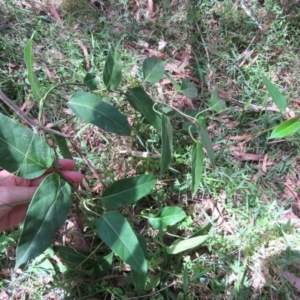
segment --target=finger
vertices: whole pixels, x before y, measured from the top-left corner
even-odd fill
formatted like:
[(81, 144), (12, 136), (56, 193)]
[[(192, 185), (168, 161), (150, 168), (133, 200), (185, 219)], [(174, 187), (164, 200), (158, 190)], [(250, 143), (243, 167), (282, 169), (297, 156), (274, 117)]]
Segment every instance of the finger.
[(28, 209), (28, 204), (23, 204), (15, 207), (4, 216), (0, 218), (0, 232), (17, 225), (23, 221), (25, 217), (27, 209)]
[(30, 180), (29, 180), (15, 176), (17, 175), (12, 174), (5, 170), (1, 170), (3, 171), (0, 171), (0, 186), (16, 186), (20, 185), (25, 186), (30, 186)]
[[(75, 168), (76, 164), (74, 160), (68, 159), (59, 159), (57, 163), (58, 167), (62, 170), (73, 170)], [(46, 173), (50, 173), (54, 171), (54, 168), (49, 168)]]
[[(72, 171), (62, 171), (61, 173), (66, 180), (75, 183), (79, 183), (83, 180), (83, 176), (80, 172)], [(47, 175), (44, 175), (36, 179), (34, 179), (32, 180), (30, 185), (31, 187), (35, 187), (39, 186), (44, 179)]]
[(63, 176), (65, 179), (74, 183), (80, 183), (83, 179), (83, 175), (81, 173), (74, 171), (63, 171), (61, 172)]
[(38, 187), (31, 187), (17, 186), (13, 188), (12, 188), (1, 186), (0, 189), (1, 198), (0, 199), (0, 206), (14, 206), (20, 204), (20, 202), (28, 201), (29, 203), (33, 196), (37, 188)]

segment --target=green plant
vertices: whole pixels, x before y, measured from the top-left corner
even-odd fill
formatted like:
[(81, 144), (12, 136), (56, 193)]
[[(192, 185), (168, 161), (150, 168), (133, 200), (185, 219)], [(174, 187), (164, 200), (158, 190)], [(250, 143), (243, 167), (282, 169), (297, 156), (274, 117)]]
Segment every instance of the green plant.
[[(99, 80), (93, 73), (86, 74), (82, 84), (66, 83), (53, 86), (43, 95), (40, 84), (33, 70), (32, 37), (23, 50), (28, 74), (28, 81), (32, 88), (33, 95), (39, 107), (37, 123), (21, 112), (0, 90), (0, 98), (32, 127), (33, 131), (4, 115), (0, 119), (0, 144), (4, 158), (0, 160), (1, 167), (24, 178), (31, 179), (42, 176), (51, 165), (55, 169), (54, 173), (46, 176), (34, 195), (27, 213), (16, 253), (16, 268), (39, 255), (49, 247), (57, 231), (66, 220), (71, 204), (71, 185), (61, 176), (60, 171), (55, 164), (57, 153), (53, 151), (45, 141), (46, 134), (50, 134), (58, 145), (61, 155), (66, 158), (72, 157), (69, 151), (66, 140), (72, 138), (61, 132), (59, 127), (55, 126), (50, 129), (42, 126), (42, 117), (47, 98), (53, 90), (66, 85), (86, 86), (90, 91), (96, 90)], [(164, 175), (168, 169), (172, 160), (173, 142), (173, 130), (169, 115), (163, 112), (166, 107), (178, 113), (189, 122), (188, 130), (194, 144), (191, 151), (192, 197), (196, 194), (200, 183), (205, 149), (213, 166), (214, 155), (210, 138), (207, 131), (204, 111), (196, 113), (193, 117), (158, 100), (153, 101), (142, 86), (130, 88), (124, 93), (118, 89), (122, 79), (122, 68), (120, 56), (114, 47), (110, 47), (104, 68), (103, 81), (108, 93), (120, 93), (134, 109), (159, 134), (161, 151), (160, 166), (160, 176)], [(138, 292), (143, 291), (147, 280), (148, 266), (147, 248), (145, 238), (136, 232), (126, 218), (116, 209), (135, 204), (154, 190), (157, 180), (155, 174), (145, 174), (116, 181), (106, 188), (102, 196), (102, 211), (109, 210), (101, 215), (95, 212), (98, 217), (96, 228), (99, 237), (113, 252), (131, 267), (133, 282)], [(74, 93), (68, 102), (68, 106), (77, 117), (106, 131), (121, 136), (130, 136), (132, 130), (127, 119), (117, 108), (101, 99), (94, 93), (81, 90)], [(173, 226), (187, 217), (182, 208), (175, 206), (166, 206), (155, 214), (151, 213), (142, 215), (162, 237), (168, 226)], [(170, 245), (165, 245), (161, 237), (157, 241), (165, 250), (165, 254), (176, 254), (204, 244), (210, 227), (186, 238), (179, 238)], [(143, 85), (156, 83), (165, 75), (164, 62), (153, 56), (143, 62)], [(176, 90), (190, 98), (197, 96), (197, 90), (193, 82), (186, 78), (179, 84), (168, 75)], [(75, 264), (91, 261), (88, 255), (57, 247), (55, 249), (62, 258), (72, 256)], [(111, 264), (111, 253), (98, 262), (103, 272)], [(197, 139), (191, 131), (191, 127), (196, 129)], [(217, 104), (214, 99), (213, 108)]]

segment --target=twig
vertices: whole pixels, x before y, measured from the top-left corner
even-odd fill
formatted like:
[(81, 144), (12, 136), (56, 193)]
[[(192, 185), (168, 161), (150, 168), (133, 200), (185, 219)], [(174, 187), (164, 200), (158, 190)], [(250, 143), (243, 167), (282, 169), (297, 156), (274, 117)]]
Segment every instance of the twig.
[(71, 139), (70, 142), (74, 148), (80, 156), (88, 166), (91, 170), (94, 176), (101, 184), (103, 189), (106, 188), (106, 185), (101, 178), (94, 168), (85, 156), (77, 146)]
[(38, 126), (37, 122), (36, 122), (30, 118), (17, 106), (3, 93), (1, 89), (0, 90), (0, 99), (10, 108), (16, 113), (17, 113), (20, 118), (31, 126), (34, 132), (38, 131), (36, 130), (41, 130), (45, 132), (51, 133), (65, 138), (71, 138), (71, 136), (65, 134), (49, 128), (42, 126)]
[(150, 152), (146, 152), (130, 150), (120, 150), (119, 153), (121, 154), (130, 155), (134, 157), (151, 158), (161, 158), (161, 155), (159, 154), (155, 154)]
[[(266, 111), (264, 110), (275, 112), (280, 112), (280, 111), (276, 106), (270, 107), (260, 106), (252, 104), (249, 104), (249, 108), (255, 111)], [(230, 97), (226, 97), (227, 100), (241, 107), (245, 106), (247, 104), (244, 102)]]

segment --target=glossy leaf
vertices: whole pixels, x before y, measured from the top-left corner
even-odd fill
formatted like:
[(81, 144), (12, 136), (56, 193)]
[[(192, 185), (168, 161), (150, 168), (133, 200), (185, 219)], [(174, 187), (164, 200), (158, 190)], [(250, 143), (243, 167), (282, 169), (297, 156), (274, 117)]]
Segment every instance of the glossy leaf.
[[(132, 281), (135, 287), (135, 290), (139, 293), (140, 293), (144, 290), (147, 278), (147, 273), (143, 274), (140, 274), (133, 269), (132, 270)], [(140, 245), (144, 253), (145, 258), (148, 259), (147, 243), (145, 238), (141, 234), (137, 234), (137, 237)]]
[(203, 235), (201, 236), (190, 238), (183, 240), (179, 240), (173, 243), (171, 246), (167, 247), (166, 248), (166, 252), (169, 254), (177, 254), (191, 249), (201, 245), (202, 244), (208, 239), (208, 235)]
[(203, 170), (203, 163), (204, 155), (201, 143), (197, 142), (193, 145), (192, 149), (191, 158), (192, 188), (192, 199), (195, 196), (198, 189), (200, 183)]
[(170, 120), (167, 116), (163, 115), (162, 116), (162, 124), (161, 145), (161, 176), (165, 173), (168, 168), (171, 161), (171, 159), (173, 148), (173, 131), (172, 126)]
[(21, 265), (29, 260), (34, 258), (39, 255), (51, 245), (57, 231), (66, 220), (71, 204), (71, 189), (68, 183), (61, 178), (59, 174), (53, 173), (47, 176), (42, 182), (35, 193), (27, 211), (21, 235), (17, 249), (16, 265), (15, 268), (17, 268)]
[(273, 100), (281, 112), (282, 113), (284, 112), (287, 106), (287, 102), (286, 99), (280, 92), (277, 88), (268, 78), (263, 75), (262, 76), (263, 80), (265, 85), (271, 96)]
[(90, 256), (90, 254), (78, 249), (68, 247), (64, 246), (54, 246), (53, 249), (57, 256), (67, 263), (76, 266), (78, 266), (88, 261)]
[(183, 78), (182, 80), (181, 87), (181, 91), (186, 97), (190, 98), (194, 98), (198, 96), (198, 91), (194, 83), (187, 78)]
[(164, 62), (155, 56), (152, 56), (144, 60), (142, 69), (143, 71), (143, 76), (145, 81), (150, 83), (154, 84), (160, 81), (162, 78), (164, 74)]
[(40, 90), (40, 84), (37, 77), (36, 76), (33, 69), (34, 59), (32, 53), (32, 39), (30, 39), (27, 43), (24, 49), (24, 57), (27, 69), (28, 75), (28, 80), (31, 86), (34, 97), (37, 101), (40, 101), (42, 97)]
[(117, 255), (126, 263), (139, 274), (146, 277), (147, 271), (148, 263), (145, 257), (143, 249), (136, 235), (128, 222), (118, 211), (112, 211), (105, 214), (98, 220), (97, 225), (97, 231), (99, 236), (106, 245)]
[(95, 74), (91, 73), (87, 73), (84, 79), (84, 85), (90, 89), (91, 90), (97, 89), (96, 88), (99, 82), (99, 79)]
[(206, 123), (206, 119), (201, 116), (198, 118), (199, 132), (199, 133), (203, 147), (205, 148), (211, 163), (213, 165), (215, 164), (214, 149), (213, 151), (212, 143), (207, 130)]
[(290, 119), (284, 122), (278, 126), (273, 130), (269, 139), (273, 139), (286, 137), (293, 134), (298, 131), (300, 130), (300, 123), (297, 117), (292, 119)]
[(36, 178), (45, 173), (46, 170), (51, 166), (53, 161), (50, 148), (43, 138), (35, 134), (28, 127), (24, 126), (1, 114), (0, 115), (0, 166), (4, 169), (12, 173), (16, 173), (18, 176), (29, 179)]
[[(160, 132), (161, 132), (161, 125), (162, 123), (160, 114), (156, 112), (153, 108), (154, 102), (143, 89), (143, 88), (140, 87), (130, 88), (127, 94), (127, 99), (131, 106), (136, 110), (142, 114), (142, 115), (148, 122), (150, 124), (154, 127)], [(156, 109), (157, 111), (157, 106)]]
[(109, 50), (107, 58), (105, 63), (103, 75), (103, 80), (104, 84), (108, 90), (115, 90), (119, 85), (121, 81), (122, 77), (122, 67), (121, 60), (119, 54), (115, 48), (113, 47), (112, 46)]
[(225, 101), (219, 98), (219, 93), (218, 89), (215, 89), (212, 94), (210, 99), (208, 103), (210, 108), (216, 112), (218, 113), (224, 111), (226, 109), (226, 105)]
[(102, 276), (106, 274), (109, 269), (111, 268), (113, 256), (113, 252), (101, 258), (96, 260), (91, 257), (91, 254), (78, 249), (72, 248), (65, 246), (53, 246), (53, 249), (56, 255), (69, 265), (76, 267), (84, 265), (85, 269), (94, 269), (98, 276)]
[(126, 117), (119, 112), (115, 107), (108, 103), (103, 101), (95, 95), (87, 92), (80, 91), (73, 94), (68, 104), (71, 109), (75, 115), (79, 117), (85, 121), (94, 125), (108, 132), (115, 133), (122, 136), (130, 136), (131, 129)]
[(113, 260), (114, 255), (113, 252), (110, 252), (109, 254), (99, 259), (98, 258), (98, 262), (95, 266), (95, 262), (94, 265), (95, 270), (96, 268), (97, 274), (97, 275), (102, 276), (104, 276), (110, 270), (112, 266)]
[(102, 196), (102, 201), (105, 207), (109, 209), (115, 209), (124, 206), (131, 205), (135, 203), (142, 198), (149, 194), (156, 184), (156, 180), (155, 176), (151, 175), (139, 175), (139, 176), (123, 179), (116, 181), (107, 188), (104, 192)]
[[(53, 134), (52, 135), (52, 136), (56, 143), (58, 147), (63, 158), (70, 159), (72, 159), (73, 158), (71, 153), (70, 152), (69, 147), (67, 143), (67, 140), (63, 137)], [(61, 132), (60, 128), (57, 126), (50, 127), (59, 132)]]
[(155, 230), (165, 231), (167, 230), (167, 226), (172, 226), (179, 222), (186, 217), (186, 216), (185, 212), (179, 207), (174, 206), (170, 207), (165, 207), (159, 211), (156, 215), (152, 214), (149, 214), (148, 222), (149, 220), (149, 222)]

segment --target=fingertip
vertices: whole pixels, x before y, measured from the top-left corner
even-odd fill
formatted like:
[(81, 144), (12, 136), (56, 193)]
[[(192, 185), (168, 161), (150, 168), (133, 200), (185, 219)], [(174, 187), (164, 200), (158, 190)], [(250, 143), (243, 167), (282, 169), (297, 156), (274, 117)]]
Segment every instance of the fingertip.
[(70, 159), (60, 159), (58, 160), (58, 164), (62, 169), (63, 170), (73, 170), (75, 168), (76, 164), (74, 160)]
[(73, 182), (74, 183), (79, 183), (83, 180), (83, 176), (80, 172), (72, 171), (63, 171), (61, 172), (64, 178), (68, 180)]

